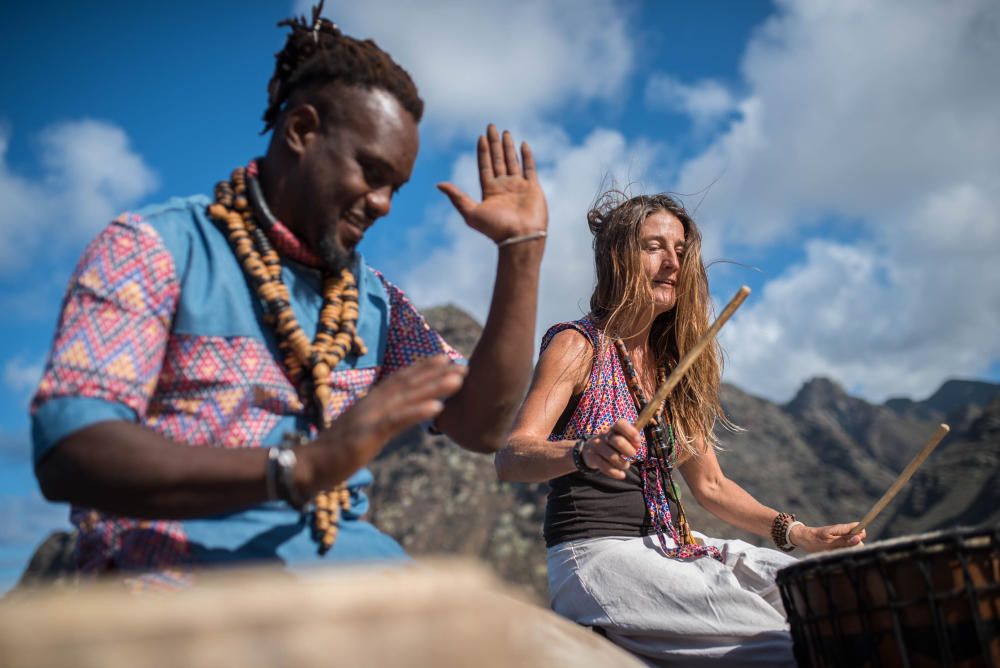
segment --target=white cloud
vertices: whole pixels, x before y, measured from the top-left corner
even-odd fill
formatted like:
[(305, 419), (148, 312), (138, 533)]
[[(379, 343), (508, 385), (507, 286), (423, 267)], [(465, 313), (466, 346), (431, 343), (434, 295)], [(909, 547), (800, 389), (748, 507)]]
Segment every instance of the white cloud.
[[(576, 104), (596, 99), (615, 99), (632, 67), (634, 46), (627, 24), (632, 5), (603, 0), (560, 0), (538, 3), (528, 0), (508, 0), (504, 2), (466, 2), (462, 0), (436, 0), (432, 2), (395, 2), (370, 0), (366, 2), (339, 3), (325, 12), (348, 33), (359, 38), (371, 37), (411, 73), (427, 105), (427, 122), (439, 133), (449, 135), (481, 129), (490, 120), (509, 127), (557, 109), (564, 113)], [(296, 2), (296, 12), (305, 14), (312, 2)]]
[[(874, 399), (906, 392), (926, 397), (948, 376), (982, 374), (1000, 358), (995, 313), (1000, 313), (1000, 271), (991, 264), (1000, 248), (1000, 115), (1000, 7), (994, 0), (942, 3), (932, 0), (778, 0), (776, 14), (753, 34), (741, 64), (740, 98), (716, 79), (685, 81), (663, 72), (647, 83), (646, 102), (690, 115), (697, 131), (722, 127), (706, 149), (680, 166), (672, 190), (697, 194), (712, 186), (697, 214), (706, 235), (706, 256), (756, 261), (756, 252), (808, 242), (806, 257), (755, 295), (726, 331), (731, 361), (727, 379), (775, 399), (786, 399), (809, 375), (826, 374)], [(429, 104), (428, 119), (437, 132), (478, 130), (486, 119), (526, 129), (539, 157), (553, 222), (543, 272), (539, 324), (576, 317), (585, 309), (592, 283), (590, 242), (583, 216), (609, 172), (625, 181), (671, 162), (665, 151), (602, 129), (573, 144), (558, 127), (539, 125), (579, 111), (583, 102), (611, 99), (626, 83), (634, 58), (628, 19), (608, 3), (461, 3), (449, 0), (432, 4), (349, 3), (332, 12), (349, 34), (373, 36), (412, 72)], [(482, 319), (491, 293), (495, 251), (442, 204), (427, 212), (449, 240), (399, 281), (421, 305), (455, 301)], [(471, 155), (454, 162), (455, 177), (470, 192), (476, 192)], [(661, 190), (662, 174), (636, 190)]]
[(45, 173), (40, 179), (29, 179), (12, 172), (6, 159), (10, 136), (7, 128), (0, 126), (0, 199), (4, 204), (0, 211), (0, 231), (6, 243), (0, 246), (0, 274), (24, 267), (28, 261), (41, 259), (38, 251), (44, 246), (50, 252), (90, 237), (120, 211), (151, 192), (156, 186), (156, 176), (130, 146), (126, 134), (114, 125), (92, 120), (81, 120), (56, 124), (43, 129), (39, 137), (40, 161)]
[(732, 112), (736, 110), (737, 102), (732, 93), (721, 83), (713, 79), (704, 79), (692, 84), (685, 84), (667, 74), (658, 74), (651, 77), (647, 84), (645, 93), (646, 103), (652, 108), (661, 108), (685, 114), (691, 117), (697, 131), (706, 130)]
[(1000, 330), (1000, 300), (971, 311), (953, 290), (976, 290), (978, 278), (971, 271), (928, 271), (921, 266), (898, 262), (891, 252), (873, 247), (814, 240), (806, 244), (806, 259), (766, 285), (761, 294), (742, 309), (719, 337), (728, 352), (727, 376), (739, 385), (784, 401), (800, 386), (805, 375), (826, 375), (870, 398), (881, 401), (892, 395), (928, 396), (946, 376), (968, 377), (982, 373), (983, 356), (1000, 358), (1000, 346), (994, 334)]
[[(742, 65), (751, 95), (739, 105), (742, 116), (714, 145), (687, 165), (680, 178), (681, 189), (694, 190), (724, 174), (707, 205), (734, 238), (752, 243), (769, 243), (808, 219), (832, 211), (849, 216), (880, 216), (897, 212), (899, 198), (911, 199), (945, 183), (982, 183), (996, 173), (1000, 157), (993, 147), (1000, 144), (1000, 124), (994, 111), (1000, 104), (1000, 75), (993, 65), (1000, 56), (1000, 6), (988, 0), (951, 5), (928, 0), (870, 3), (782, 1), (780, 14), (766, 23), (749, 45)], [(745, 215), (748, 205), (757, 216), (751, 220)]]
[(691, 193), (719, 178), (698, 214), (703, 225), (724, 238), (730, 257), (747, 245), (764, 247), (830, 236), (831, 230), (820, 226), (832, 219), (849, 221), (863, 241), (855, 245), (809, 242), (805, 261), (769, 284), (728, 327), (731, 381), (774, 398), (786, 399), (806, 377), (823, 372), (875, 399), (904, 392), (926, 397), (948, 376), (984, 374), (1000, 356), (1000, 272), (995, 263), (1000, 245), (1000, 95), (1000, 5), (992, 0), (952, 3), (894, 0), (882, 2), (781, 0), (778, 13), (759, 30), (749, 44), (742, 64), (748, 96), (739, 102), (739, 117), (703, 152), (680, 168), (677, 190)]
[[(602, 189), (616, 183), (631, 184), (635, 193), (656, 190), (650, 173), (657, 147), (641, 142), (630, 143), (617, 131), (597, 129), (575, 146), (558, 129), (538, 130), (527, 137), (539, 161), (539, 174), (548, 202), (550, 222), (542, 273), (538, 323), (541, 330), (556, 322), (579, 318), (589, 310), (589, 299), (593, 284), (593, 252), (585, 215)], [(452, 212), (445, 219), (443, 236), (450, 241), (430, 254), (400, 281), (416, 304), (424, 306), (453, 302), (484, 322), (493, 288), (496, 252), (491, 242), (467, 227), (459, 216)], [(456, 160), (453, 170), (453, 180), (475, 198), (479, 196), (475, 163), (471, 153)]]

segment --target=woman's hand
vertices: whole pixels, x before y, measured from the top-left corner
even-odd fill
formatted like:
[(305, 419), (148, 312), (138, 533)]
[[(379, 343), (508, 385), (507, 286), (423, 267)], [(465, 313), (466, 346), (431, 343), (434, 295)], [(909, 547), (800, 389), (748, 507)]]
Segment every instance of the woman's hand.
[(498, 243), (516, 236), (546, 231), (548, 223), (547, 206), (537, 175), (534, 159), (530, 148), (525, 141), (521, 146), (522, 168), (511, 134), (506, 130), (501, 137), (494, 125), (489, 124), (486, 135), (478, 138), (477, 153), (482, 196), (482, 202), (477, 203), (452, 183), (438, 183), (438, 188), (448, 196), (468, 225)]
[(626, 420), (617, 420), (608, 432), (589, 438), (581, 449), (581, 454), (584, 462), (588, 467), (597, 469), (602, 473), (615, 479), (624, 480), (630, 465), (629, 459), (635, 456), (640, 445), (640, 438), (639, 433), (631, 423)]
[(850, 531), (859, 523), (854, 522), (818, 527), (810, 527), (806, 525), (797, 525), (792, 528), (789, 537), (792, 544), (808, 552), (819, 552), (833, 549), (863, 545), (863, 541), (866, 536), (866, 530), (862, 530), (858, 535), (850, 535)]

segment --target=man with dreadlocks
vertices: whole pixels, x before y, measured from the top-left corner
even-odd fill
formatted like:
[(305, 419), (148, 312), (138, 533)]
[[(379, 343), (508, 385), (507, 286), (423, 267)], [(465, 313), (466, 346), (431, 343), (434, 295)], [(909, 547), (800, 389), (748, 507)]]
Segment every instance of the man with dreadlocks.
[(356, 248), (369, 226), (389, 212), (393, 195), (409, 179), (416, 157), (423, 104), (409, 75), (372, 41), (352, 39), (320, 15), (320, 5), (309, 20), (286, 21), (292, 31), (278, 56), (264, 119), (271, 138), (266, 154), (217, 184), (214, 197), (178, 199), (118, 218), (86, 249), (69, 287), (49, 361), (32, 407), (36, 474), (47, 499), (71, 502), (71, 519), (78, 529), (77, 566), (85, 573), (120, 571), (137, 587), (184, 585), (198, 565), (269, 560), (293, 567), (322, 561), (360, 562), (404, 557), (399, 545), (362, 520), (371, 473), (362, 468), (392, 436), (417, 423), (429, 422), (472, 451), (491, 452), (499, 446), (530, 373), (539, 271), (548, 216), (529, 147), (522, 145), (520, 159), (509, 134), (490, 126), (477, 145), (483, 200), (478, 203), (451, 184), (439, 185), (471, 227), (498, 243), (498, 262), (494, 295), (481, 340), (466, 366), (394, 285), (368, 266)]
[(865, 535), (850, 536), (851, 524), (811, 527), (762, 504), (723, 474), (715, 454), (715, 422), (730, 426), (720, 406), (721, 351), (716, 343), (696, 360), (641, 434), (632, 424), (670, 372), (708, 329), (709, 292), (698, 227), (684, 208), (667, 194), (630, 197), (614, 191), (605, 194), (587, 218), (593, 237), (597, 280), (590, 302), (591, 312), (580, 320), (554, 325), (544, 337), (535, 376), (507, 443), (496, 455), (496, 469), (503, 480), (550, 483), (544, 526), (551, 600), (554, 611), (597, 630), (653, 665), (794, 666), (790, 640), (774, 573), (795, 559), (776, 550), (755, 547), (743, 541), (709, 538), (690, 529), (673, 476), (679, 469), (699, 504), (727, 523), (772, 539), (778, 549), (816, 551), (859, 544)]

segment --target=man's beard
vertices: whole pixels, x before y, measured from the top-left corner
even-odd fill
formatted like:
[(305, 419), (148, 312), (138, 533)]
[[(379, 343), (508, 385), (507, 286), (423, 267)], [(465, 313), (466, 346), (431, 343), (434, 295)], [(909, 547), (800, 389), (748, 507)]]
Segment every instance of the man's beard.
[(338, 242), (333, 234), (322, 236), (319, 245), (318, 254), (326, 269), (335, 275), (339, 275), (343, 269), (353, 270), (356, 259), (356, 255), (355, 251), (346, 249)]

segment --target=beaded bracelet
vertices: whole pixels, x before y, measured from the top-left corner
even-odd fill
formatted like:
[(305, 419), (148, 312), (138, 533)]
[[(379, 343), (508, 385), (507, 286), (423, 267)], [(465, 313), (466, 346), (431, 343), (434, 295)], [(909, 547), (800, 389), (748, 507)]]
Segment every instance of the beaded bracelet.
[(522, 242), (543, 238), (547, 237), (547, 232), (543, 230), (530, 233), (510, 237), (497, 243), (498, 248), (511, 245)]
[(792, 542), (791, 537), (791, 530), (796, 526), (801, 526), (805, 524), (800, 521), (794, 521), (790, 523), (785, 531), (784, 540), (785, 543), (793, 548), (797, 546)]
[(787, 537), (792, 523), (796, 521), (794, 514), (783, 513), (779, 513), (772, 523), (771, 532), (771, 536), (772, 540), (776, 546), (783, 551), (790, 552), (796, 547), (789, 543)]
[(575, 467), (579, 473), (593, 473), (598, 471), (598, 469), (587, 465), (583, 457), (582, 449), (587, 440), (582, 438), (576, 441), (572, 449), (572, 455)]

